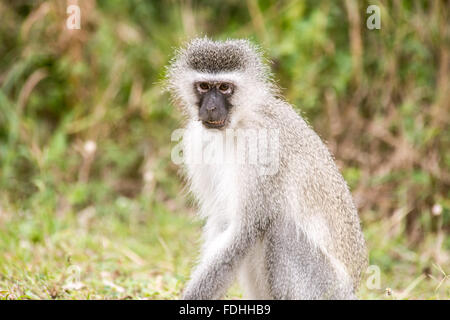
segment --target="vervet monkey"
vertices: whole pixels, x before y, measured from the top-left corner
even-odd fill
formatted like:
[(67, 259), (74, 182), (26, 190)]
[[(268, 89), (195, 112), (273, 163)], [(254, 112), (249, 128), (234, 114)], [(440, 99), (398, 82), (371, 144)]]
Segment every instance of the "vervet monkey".
[[(207, 38), (196, 38), (178, 51), (168, 68), (166, 88), (186, 116), (186, 124), (182, 143), (185, 156), (193, 156), (221, 140), (213, 139), (206, 142), (200, 136), (223, 137), (232, 130), (276, 130), (279, 143), (276, 152), (269, 153), (269, 159), (277, 162), (275, 172), (261, 173), (261, 165), (242, 161), (224, 161), (220, 163), (204, 163), (186, 160), (185, 167), (190, 188), (199, 202), (200, 216), (206, 219), (200, 260), (182, 295), (182, 299), (217, 299), (222, 298), (237, 275), (247, 299), (354, 299), (367, 258), (365, 244), (357, 211), (346, 183), (337, 168), (326, 146), (300, 115), (281, 97), (259, 48), (245, 40), (214, 41)], [(244, 151), (249, 152), (254, 146), (247, 144)]]

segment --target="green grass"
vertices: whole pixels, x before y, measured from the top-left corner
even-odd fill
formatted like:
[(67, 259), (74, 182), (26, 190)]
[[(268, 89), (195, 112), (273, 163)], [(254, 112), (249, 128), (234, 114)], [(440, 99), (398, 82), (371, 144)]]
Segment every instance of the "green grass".
[[(129, 298), (138, 299), (175, 298), (189, 270), (189, 259), (195, 252), (195, 236), (198, 226), (185, 214), (169, 212), (167, 208), (155, 206), (146, 210), (144, 204), (119, 197), (115, 202), (106, 208), (89, 207), (79, 212), (67, 211), (62, 210), (52, 217), (53, 212), (42, 211), (38, 214), (2, 209), (2, 223), (0, 229), (0, 297), (10, 299), (122, 299)], [(117, 214), (121, 210), (131, 210), (128, 216)], [(108, 214), (99, 214), (104, 209)]]
[[(370, 290), (362, 283), (360, 297), (366, 299), (449, 299), (450, 264), (450, 133), (448, 129), (450, 92), (449, 1), (273, 1), (269, 0), (191, 1), (80, 1), (82, 16), (81, 30), (65, 30), (66, 7), (60, 0), (31, 1), (0, 1), (0, 252), (0, 297), (6, 299), (101, 299), (169, 299), (178, 298), (196, 258), (201, 224), (183, 193), (176, 166), (170, 161), (170, 135), (180, 124), (180, 114), (169, 102), (159, 85), (174, 48), (195, 35), (208, 35), (216, 39), (247, 38), (262, 46), (287, 100), (297, 107), (330, 148), (352, 191), (361, 216), (370, 254), (370, 263), (381, 269), (380, 289)], [(369, 4), (379, 5), (382, 11), (381, 30), (365, 29), (366, 9)], [(233, 286), (227, 298), (241, 298), (239, 286)], [(96, 143), (96, 150), (89, 153), (88, 141)]]
[[(120, 197), (105, 207), (91, 206), (77, 212), (66, 208), (60, 204), (58, 209), (39, 209), (35, 212), (18, 210), (2, 206), (0, 218), (0, 298), (5, 299), (177, 299), (189, 275), (190, 270), (196, 258), (201, 224), (195, 217), (192, 210), (185, 208), (169, 208), (159, 205), (149, 206), (143, 198), (133, 200)], [(381, 270), (381, 285), (379, 290), (369, 290), (365, 285), (367, 274), (361, 286), (360, 299), (447, 299), (450, 295), (450, 279), (445, 279), (443, 267), (433, 262), (432, 256), (437, 252), (411, 251), (399, 237), (386, 237), (390, 231), (387, 223), (370, 223), (365, 232), (371, 254), (371, 263), (379, 266)], [(226, 298), (233, 299), (242, 297), (239, 287), (234, 284)], [(436, 242), (435, 238), (431, 237), (424, 240), (424, 247), (428, 246), (428, 242)], [(392, 289), (392, 295), (386, 295), (386, 288)], [(119, 214), (124, 210), (128, 211), (126, 215)]]

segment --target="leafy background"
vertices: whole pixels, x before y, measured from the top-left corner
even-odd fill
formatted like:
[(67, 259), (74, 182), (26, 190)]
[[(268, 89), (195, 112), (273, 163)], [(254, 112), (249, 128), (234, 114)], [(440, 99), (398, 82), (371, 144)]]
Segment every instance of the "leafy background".
[[(81, 8), (81, 30), (69, 30), (65, 27), (67, 6), (77, 1), (0, 1), (0, 297), (4, 299), (177, 299), (195, 260), (201, 223), (195, 219), (195, 209), (183, 190), (183, 183), (177, 168), (170, 160), (170, 133), (180, 126), (180, 116), (161, 89), (160, 82), (175, 47), (196, 35), (208, 35), (217, 39), (241, 37), (249, 38), (263, 47), (287, 100), (294, 104), (327, 143), (351, 189), (359, 210), (370, 253), (370, 262), (382, 271), (378, 290), (366, 285), (366, 280), (373, 284), (370, 271), (365, 275), (360, 292), (361, 299), (448, 299), (450, 295), (449, 264), (450, 235), (450, 1), (242, 1), (152, 1), (84, 0), (77, 3)], [(372, 3), (381, 8), (381, 30), (366, 29), (367, 8)], [(233, 286), (227, 296), (228, 300), (241, 297), (239, 286)]]

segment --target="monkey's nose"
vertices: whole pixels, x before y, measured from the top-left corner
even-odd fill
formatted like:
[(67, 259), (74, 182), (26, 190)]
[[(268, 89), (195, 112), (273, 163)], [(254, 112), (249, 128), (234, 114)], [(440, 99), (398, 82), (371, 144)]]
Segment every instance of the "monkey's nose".
[(214, 105), (210, 105), (212, 106), (207, 106), (207, 111), (210, 112), (214, 111), (216, 108), (216, 106)]

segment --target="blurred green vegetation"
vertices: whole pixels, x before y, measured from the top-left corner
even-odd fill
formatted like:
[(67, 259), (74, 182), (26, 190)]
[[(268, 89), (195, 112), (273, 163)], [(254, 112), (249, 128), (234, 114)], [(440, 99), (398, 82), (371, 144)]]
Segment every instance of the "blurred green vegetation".
[[(16, 1), (0, 1), (0, 299), (61, 298), (177, 298), (194, 262), (201, 222), (195, 220), (194, 209), (185, 193), (178, 169), (170, 160), (170, 133), (180, 126), (180, 116), (161, 89), (160, 82), (175, 47), (196, 35), (208, 35), (217, 39), (248, 37), (263, 47), (287, 100), (294, 104), (327, 143), (350, 186), (359, 209), (370, 252), (370, 262), (381, 268), (381, 288), (375, 291), (361, 285), (360, 298), (383, 299), (448, 299), (450, 295), (449, 263), (450, 237), (450, 7), (449, 1), (237, 1), (163, 1), (115, 0), (81, 1), (81, 30), (68, 30), (65, 26), (67, 1)], [(366, 29), (366, 8), (370, 3), (381, 7), (381, 30)], [(241, 297), (239, 287), (233, 287), (227, 298)], [(392, 288), (392, 295), (385, 295), (385, 288)]]

